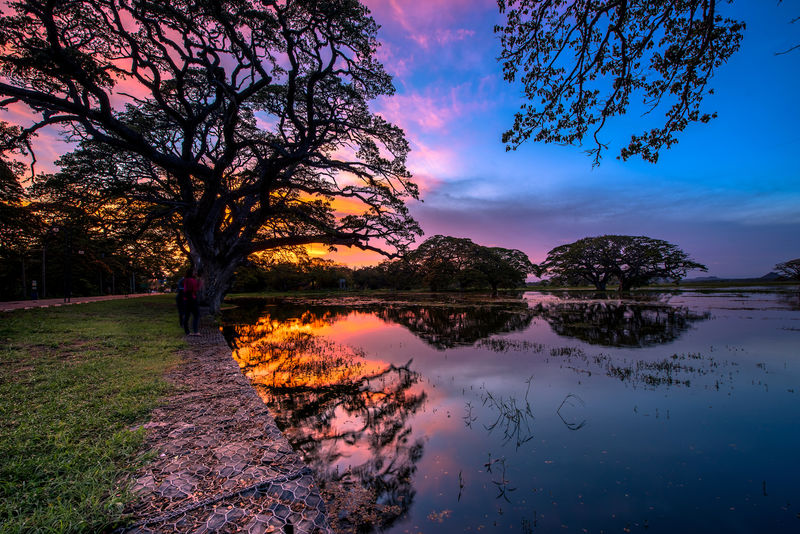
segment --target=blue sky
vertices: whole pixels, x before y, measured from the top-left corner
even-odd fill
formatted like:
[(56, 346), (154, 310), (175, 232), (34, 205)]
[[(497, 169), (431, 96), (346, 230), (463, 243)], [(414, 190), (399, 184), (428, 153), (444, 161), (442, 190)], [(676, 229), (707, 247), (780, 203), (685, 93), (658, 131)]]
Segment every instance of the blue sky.
[[(662, 153), (656, 166), (634, 158), (624, 163), (615, 157), (630, 135), (657, 125), (634, 113), (610, 122), (601, 134), (610, 147), (596, 169), (581, 148), (528, 143), (509, 153), (500, 141), (521, 102), (521, 86), (505, 83), (497, 57), (501, 51), (492, 27), (504, 21), (494, 0), (365, 0), (381, 28), (379, 58), (394, 77), (397, 94), (373, 101), (373, 109), (404, 129), (413, 149), (408, 163), (422, 192), (422, 202), (410, 202), (410, 209), (428, 236), (442, 234), (471, 238), (479, 244), (521, 249), (538, 263), (551, 248), (588, 236), (607, 234), (645, 235), (673, 242), (709, 268), (709, 275), (724, 277), (762, 276), (779, 262), (800, 257), (800, 146), (798, 85), (800, 74), (800, 49), (784, 55), (775, 54), (800, 43), (800, 23), (789, 23), (800, 14), (799, 2), (771, 0), (738, 0), (721, 6), (726, 15), (746, 21), (747, 27), (741, 50), (717, 72), (711, 83), (717, 93), (706, 99), (706, 109), (720, 115), (708, 125), (694, 125), (680, 135), (678, 145)], [(36, 151), (43, 168), (71, 147), (46, 130)], [(319, 246), (311, 253), (351, 264), (376, 263), (384, 258), (375, 254), (343, 249), (331, 255)], [(25, 123), (27, 115), (14, 115), (13, 109), (7, 120)]]
[[(672, 149), (663, 152), (656, 166), (634, 158), (624, 163), (615, 158), (623, 141), (646, 127), (642, 117), (632, 114), (611, 123), (602, 134), (611, 147), (596, 169), (581, 148), (527, 143), (514, 152), (506, 152), (500, 140), (521, 100), (519, 87), (504, 82), (498, 61), (499, 43), (491, 28), (502, 21), (494, 0), (371, 0), (367, 2), (381, 27), (381, 59), (394, 76), (398, 94), (374, 102), (374, 109), (405, 129), (413, 148), (409, 163), (423, 191), (423, 202), (411, 205), (427, 236), (439, 233), (470, 238), (481, 244), (522, 249), (535, 261), (542, 261), (550, 248), (588, 236), (613, 233), (651, 236), (673, 242), (709, 267), (709, 276), (762, 276), (778, 262), (800, 256), (800, 173), (795, 155), (800, 151), (800, 104), (796, 98), (800, 61), (800, 50), (786, 55), (774, 55), (800, 41), (800, 23), (790, 25), (796, 6), (789, 2), (737, 0), (734, 6), (725, 6), (726, 14), (746, 21), (747, 29), (740, 51), (718, 71), (712, 83), (717, 93), (707, 99), (707, 109), (717, 111), (720, 117), (706, 125), (691, 126)], [(367, 262), (368, 258), (343, 253), (339, 258)]]

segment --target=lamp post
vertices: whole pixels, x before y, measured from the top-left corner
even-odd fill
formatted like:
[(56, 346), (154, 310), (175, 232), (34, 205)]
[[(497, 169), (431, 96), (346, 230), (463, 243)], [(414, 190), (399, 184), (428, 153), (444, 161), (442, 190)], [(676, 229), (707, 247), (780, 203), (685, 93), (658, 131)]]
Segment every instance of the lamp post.
[(46, 298), (46, 266), (45, 268), (46, 262), (46, 236), (44, 236), (42, 244), (42, 256), (41, 269), (42, 277), (41, 275), (42, 281), (42, 298)]
[(27, 281), (26, 277), (25, 258), (25, 250), (24, 248), (21, 254), (22, 276), (22, 299), (25, 300), (27, 299)]
[(42, 298), (46, 298), (47, 294), (46, 273), (46, 247), (48, 238), (52, 235), (57, 234), (60, 230), (59, 226), (55, 226), (50, 229), (50, 232), (46, 232), (43, 238), (42, 251)]
[(64, 302), (67, 303), (71, 301), (71, 289), (72, 275), (71, 254), (72, 252), (69, 228), (65, 228), (64, 230), (66, 249), (66, 256), (64, 278)]

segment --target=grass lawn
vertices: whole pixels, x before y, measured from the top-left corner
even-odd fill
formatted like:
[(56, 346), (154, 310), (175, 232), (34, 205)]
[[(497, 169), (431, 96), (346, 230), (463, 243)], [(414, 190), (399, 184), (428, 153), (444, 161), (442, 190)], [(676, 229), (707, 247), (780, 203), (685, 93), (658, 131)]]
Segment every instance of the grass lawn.
[(124, 502), (131, 497), (117, 482), (124, 474), (133, 471), (143, 460), (140, 456), (145, 431), (129, 431), (130, 426), (146, 421), (150, 411), (169, 390), (162, 376), (178, 359), (177, 350), (185, 345), (171, 296), (159, 296), (0, 313), (0, 532), (93, 532), (109, 530), (119, 523)]

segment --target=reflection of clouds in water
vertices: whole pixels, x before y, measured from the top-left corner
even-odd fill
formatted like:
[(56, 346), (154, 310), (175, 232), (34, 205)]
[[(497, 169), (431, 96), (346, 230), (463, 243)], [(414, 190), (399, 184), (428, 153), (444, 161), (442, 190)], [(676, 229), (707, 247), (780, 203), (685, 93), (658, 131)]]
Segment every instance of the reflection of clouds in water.
[(377, 315), (386, 321), (401, 324), (425, 342), (440, 350), (460, 346), (469, 346), (482, 339), (498, 333), (521, 331), (529, 326), (533, 317), (525, 305), (512, 309), (489, 306), (460, 307), (456, 306), (438, 306), (396, 307), (392, 306), (377, 310)]
[[(525, 300), (509, 299), (500, 301), (459, 299), (418, 303), (398, 301), (354, 298), (320, 299), (311, 304), (298, 305), (289, 300), (269, 309), (270, 319), (281, 323), (291, 323), (293, 331), (321, 333), (324, 328), (334, 325), (336, 329), (356, 333), (377, 326), (368, 316), (378, 317), (386, 322), (403, 326), (427, 344), (439, 350), (476, 344), (498, 352), (504, 352), (503, 341), (490, 338), (497, 334), (521, 332), (527, 329), (535, 318), (545, 319), (555, 333), (564, 337), (572, 337), (591, 344), (622, 347), (641, 347), (672, 342), (691, 328), (693, 324), (711, 318), (709, 312), (696, 312), (687, 307), (667, 304), (670, 295), (657, 293), (638, 295), (633, 299), (620, 299), (605, 293), (571, 293), (527, 294)], [(261, 329), (268, 329), (263, 317), (257, 320)], [(529, 342), (531, 351), (536, 349), (533, 342)]]
[(357, 516), (347, 518), (358, 527), (388, 528), (409, 508), (416, 493), (410, 481), (423, 450), (422, 439), (413, 439), (409, 419), (425, 402), (427, 396), (419, 384), (419, 375), (410, 370), (410, 361), (403, 367), (367, 360), (361, 351), (320, 338), (309, 331), (329, 324), (333, 316), (325, 314), (319, 316), (306, 312), (296, 320), (281, 322), (265, 317), (252, 326), (235, 326), (232, 340), (234, 357), (258, 388), (263, 398), (273, 410), (277, 424), (315, 472), (323, 484), (330, 483), (341, 489), (358, 486), (361, 499)]
[[(226, 315), (226, 323), (231, 324), (254, 323), (263, 332), (269, 331), (268, 320), (278, 324), (287, 323), (292, 331), (322, 333), (323, 328), (335, 325), (337, 329), (356, 333), (375, 328), (377, 324), (369, 318), (377, 317), (388, 323), (399, 324), (429, 345), (439, 350), (460, 346), (469, 346), (494, 334), (524, 331), (531, 323), (533, 315), (527, 303), (519, 298), (512, 299), (478, 300), (452, 298), (445, 300), (428, 299), (422, 303), (410, 303), (405, 301), (356, 298), (315, 299), (307, 303), (297, 303), (293, 298), (271, 301), (274, 305), (266, 307), (257, 305), (252, 309), (248, 309), (249, 300), (242, 299), (241, 308)], [(223, 329), (232, 344), (237, 334), (231, 325)]]
[[(448, 495), (481, 516), (528, 494), (531, 461), (527, 451), (533, 446), (547, 465), (561, 462), (558, 445), (551, 446), (553, 425), (580, 441), (603, 436), (606, 412), (619, 409), (615, 400), (635, 397), (632, 413), (639, 419), (638, 398), (658, 389), (658, 398), (683, 399), (680, 392), (721, 389), (730, 393), (738, 367), (712, 351), (701, 354), (684, 347), (671, 356), (657, 347), (684, 334), (692, 325), (710, 318), (689, 296), (633, 300), (550, 296), (539, 300), (529, 297), (506, 303), (448, 302), (361, 299), (349, 307), (348, 299), (277, 302), (258, 311), (250, 326), (238, 326), (251, 319), (226, 317), (226, 334), (246, 372), (256, 381), (280, 425), (329, 487), (339, 488), (354, 512), (339, 524), (345, 530), (402, 528), (401, 517), (432, 521), (427, 514), (449, 509), (435, 495)], [(654, 347), (643, 351), (597, 349), (553, 335), (562, 322), (564, 335), (605, 346)], [(524, 378), (534, 373), (541, 383), (534, 381), (528, 405)], [(597, 391), (608, 394), (611, 402), (599, 401)], [(460, 514), (452, 514), (445, 523), (460, 521)], [(665, 406), (668, 419), (676, 400)], [(413, 356), (415, 367), (400, 364)], [(644, 415), (654, 409), (642, 401)], [(439, 354), (450, 346), (460, 350)], [(586, 450), (586, 459), (597, 451)]]

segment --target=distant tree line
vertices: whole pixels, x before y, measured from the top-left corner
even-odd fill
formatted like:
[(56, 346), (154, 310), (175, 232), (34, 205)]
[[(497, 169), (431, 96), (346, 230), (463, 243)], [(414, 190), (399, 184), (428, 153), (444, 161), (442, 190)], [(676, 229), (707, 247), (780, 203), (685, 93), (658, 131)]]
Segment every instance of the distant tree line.
[(135, 227), (129, 224), (117, 224), (117, 217), (131, 217), (135, 211), (121, 202), (114, 209), (99, 211), (77, 204), (62, 202), (48, 187), (23, 187), (20, 177), (24, 174), (21, 166), (7, 159), (0, 159), (0, 300), (30, 299), (35, 292), (39, 298), (129, 293), (147, 291), (155, 280), (165, 280), (185, 263), (186, 258), (174, 236), (162, 227)]
[(417, 248), (400, 259), (387, 260), (375, 266), (352, 268), (340, 265), (328, 260), (312, 259), (303, 261), (251, 262), (237, 271), (232, 290), (238, 292), (270, 290), (281, 291), (301, 289), (336, 289), (343, 286), (354, 289), (383, 289), (404, 290), (425, 288), (433, 291), (452, 290), (487, 289), (496, 294), (499, 288), (513, 288), (523, 286), (528, 275), (536, 272), (536, 267), (523, 252), (513, 249), (481, 246), (468, 239), (437, 235), (428, 239)]

